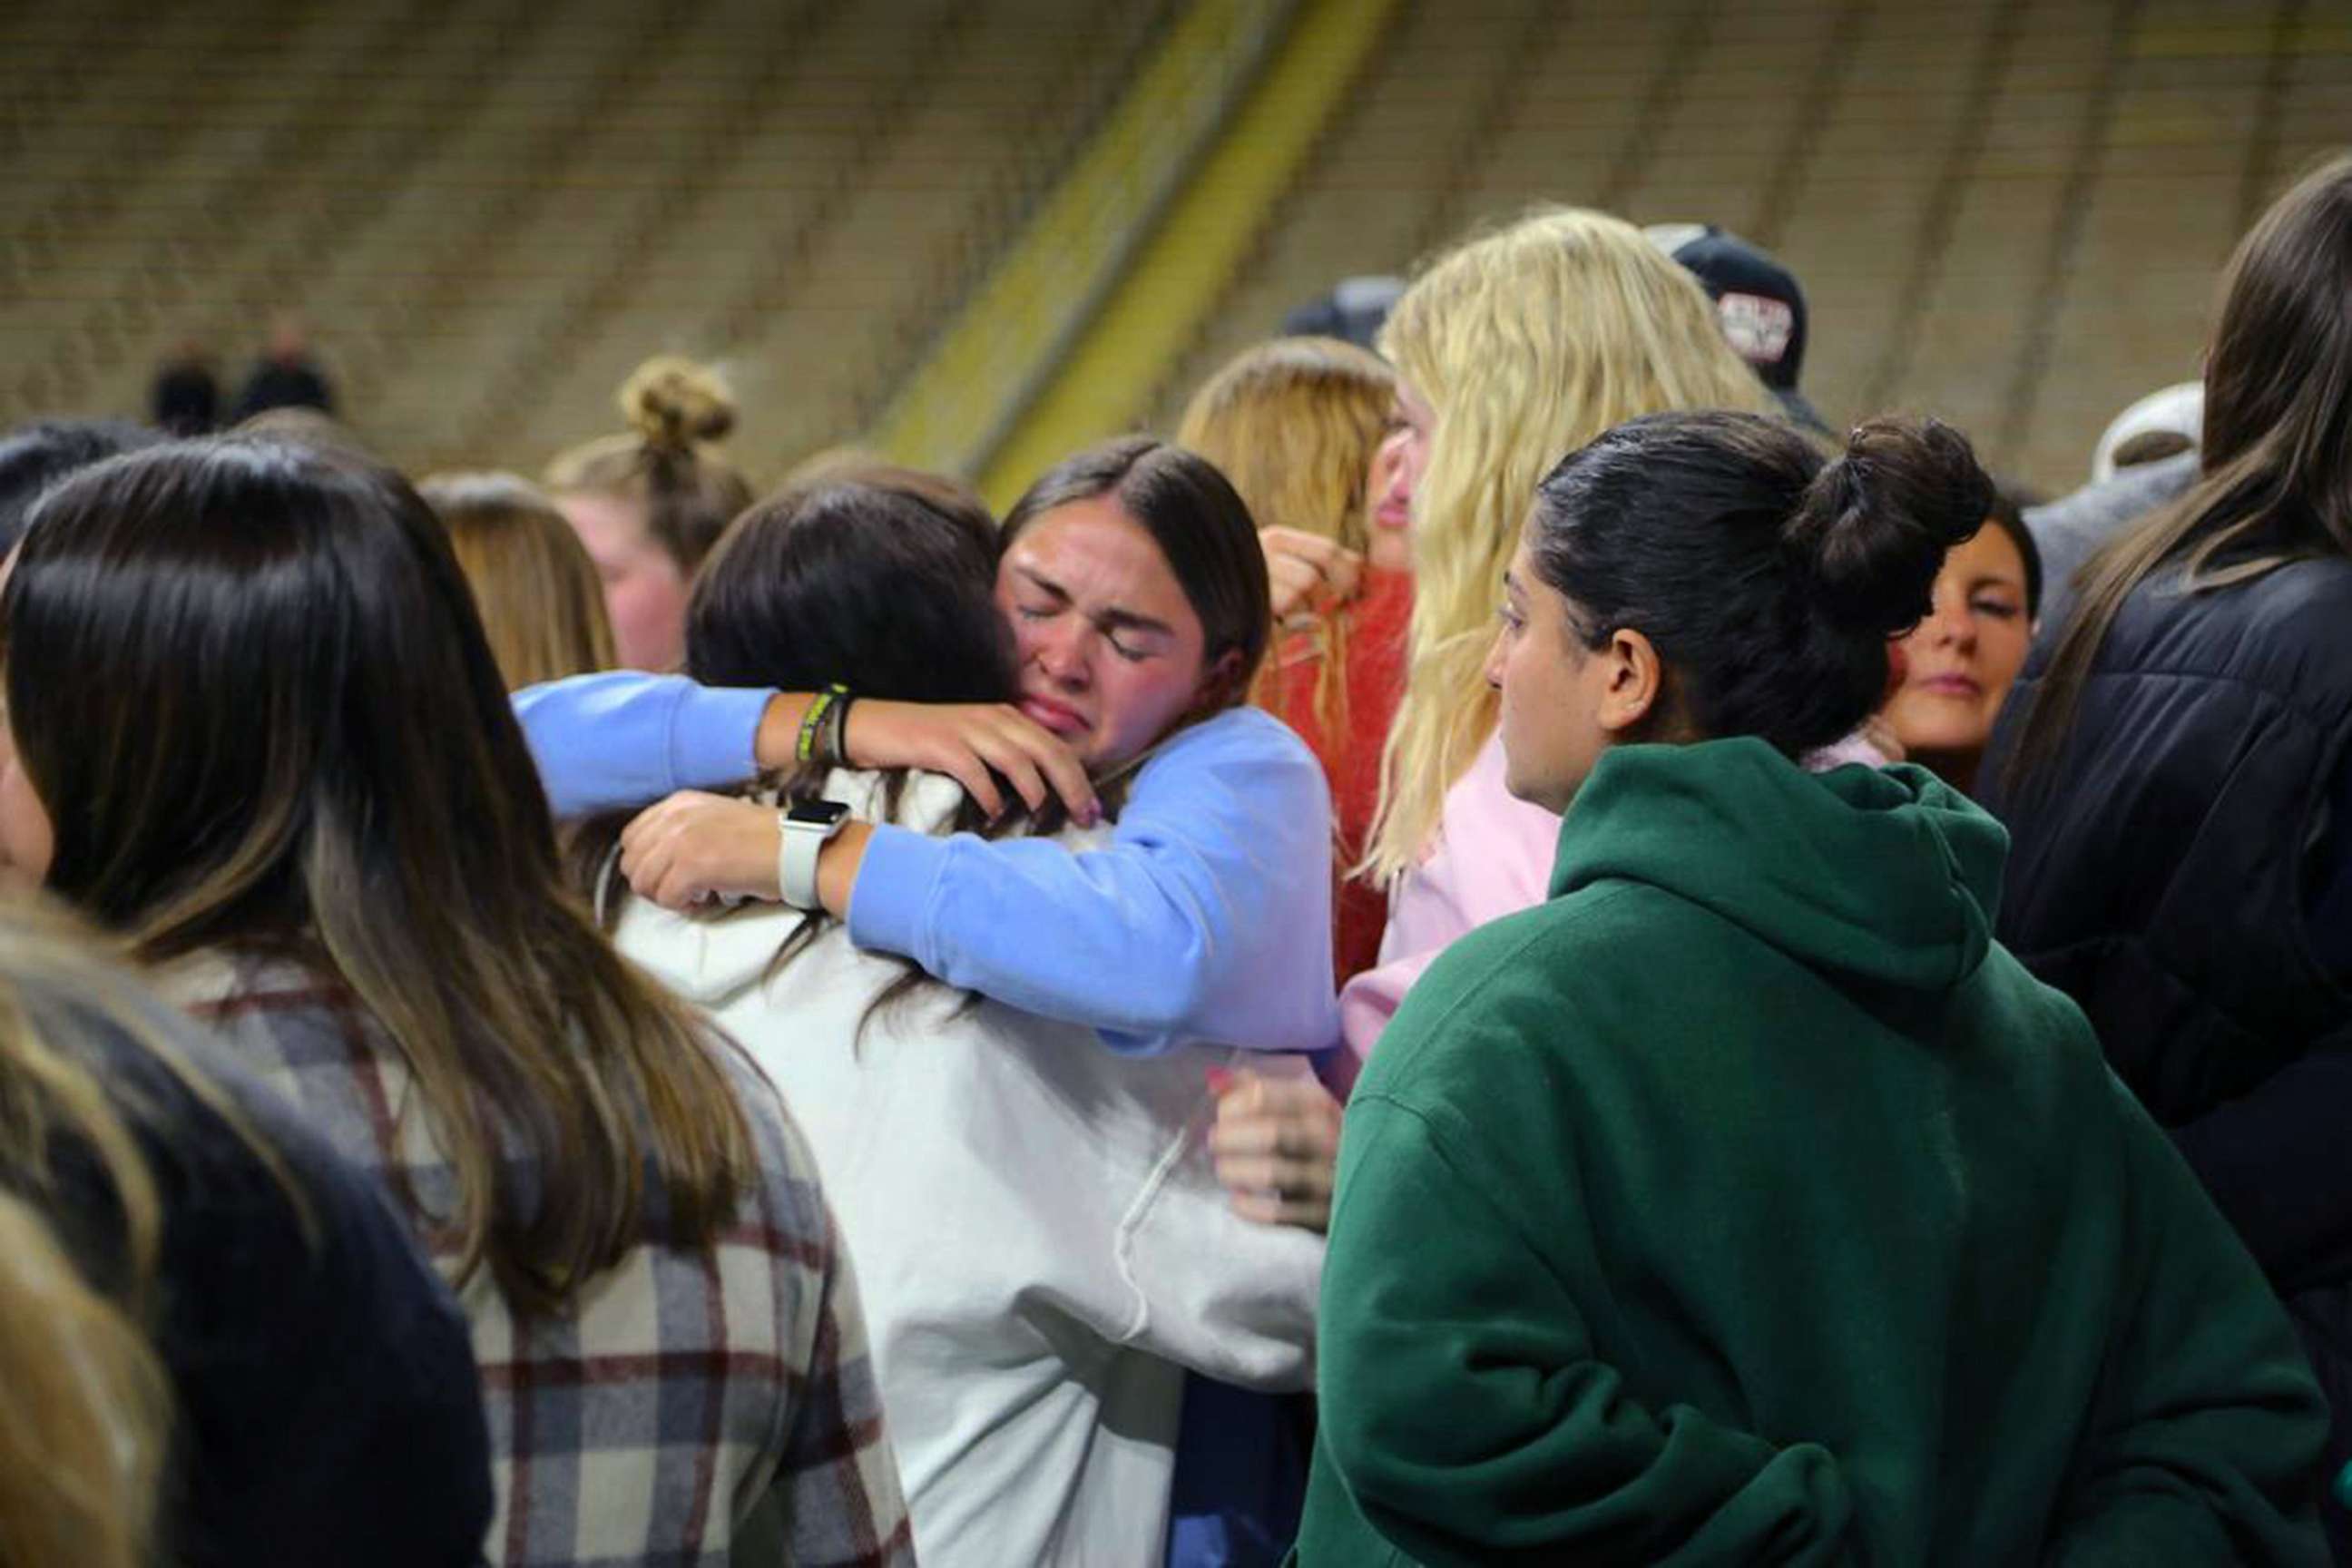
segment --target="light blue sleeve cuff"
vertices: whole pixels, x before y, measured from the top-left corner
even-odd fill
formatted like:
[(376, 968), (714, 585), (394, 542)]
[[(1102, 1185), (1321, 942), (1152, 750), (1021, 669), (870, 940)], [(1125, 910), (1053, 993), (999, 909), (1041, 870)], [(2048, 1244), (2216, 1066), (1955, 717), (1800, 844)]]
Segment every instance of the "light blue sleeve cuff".
[(773, 690), (756, 689), (722, 689), (688, 685), (672, 710), (667, 748), (674, 788), (708, 790), (738, 783), (757, 773), (756, 746), (759, 727)]
[(887, 824), (875, 825), (858, 869), (846, 921), (850, 940), (857, 948), (890, 952), (927, 963), (923, 940), (925, 913), (951, 851), (952, 842)]

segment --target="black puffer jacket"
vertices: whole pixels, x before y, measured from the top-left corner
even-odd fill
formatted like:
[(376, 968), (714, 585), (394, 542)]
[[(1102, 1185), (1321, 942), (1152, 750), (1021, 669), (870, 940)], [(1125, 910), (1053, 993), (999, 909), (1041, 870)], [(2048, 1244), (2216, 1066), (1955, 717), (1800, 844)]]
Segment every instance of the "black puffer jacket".
[[(1999, 935), (2038, 976), (2070, 994), (2089, 1016), (2116, 1069), (2168, 1130), (2288, 1302), (2336, 1410), (2332, 1465), (2352, 1458), (2352, 931), (2336, 930), (2352, 870), (2352, 561), (2297, 562), (2242, 585), (2190, 596), (2174, 574), (2158, 574), (2130, 597), (2100, 651), (2061, 754), (2040, 784), (2011, 789), (2002, 773), (2055, 639), (2038, 647), (2013, 694), (1983, 769), (1988, 805), (2013, 834)], [(2352, 1562), (2352, 1514), (2328, 1510), (2338, 1562)]]

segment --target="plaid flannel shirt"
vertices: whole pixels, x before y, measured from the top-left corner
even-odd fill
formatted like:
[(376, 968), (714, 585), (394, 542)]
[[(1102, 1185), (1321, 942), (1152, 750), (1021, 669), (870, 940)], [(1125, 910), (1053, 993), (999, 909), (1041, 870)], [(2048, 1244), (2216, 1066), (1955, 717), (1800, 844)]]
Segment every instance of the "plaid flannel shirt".
[[(772, 1540), (791, 1564), (889, 1568), (914, 1563), (911, 1533), (871, 1371), (853, 1276), (818, 1187), (814, 1160), (772, 1084), (731, 1047), (728, 1053), (759, 1153), (757, 1191), (708, 1253), (645, 1242), (584, 1289), (567, 1314), (519, 1321), (483, 1268), (460, 1293), (483, 1379), (497, 1501), (487, 1556), (509, 1568), (654, 1564), (723, 1568), (738, 1539)], [(279, 969), (241, 971), (217, 961), (183, 973), (173, 986), (184, 1005), (213, 1022), (248, 1067), (291, 1098), (320, 1134), (432, 1215), (452, 1212), (454, 1174), (435, 1146), (404, 1064), (345, 988)], [(660, 1214), (658, 1189), (648, 1192), (647, 1214)], [(455, 1258), (445, 1247), (435, 1254), (446, 1274)]]

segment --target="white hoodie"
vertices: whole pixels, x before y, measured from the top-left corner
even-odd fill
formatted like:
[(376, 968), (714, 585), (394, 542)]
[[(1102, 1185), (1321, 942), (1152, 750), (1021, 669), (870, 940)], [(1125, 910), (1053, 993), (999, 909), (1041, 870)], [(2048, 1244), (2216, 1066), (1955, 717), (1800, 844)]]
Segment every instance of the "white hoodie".
[[(854, 949), (836, 922), (772, 978), (773, 955), (803, 917), (776, 904), (686, 917), (630, 899), (615, 933), (622, 951), (718, 1019), (772, 1076), (813, 1148), (859, 1281), (876, 1368), (922, 1562), (949, 1568), (1058, 1563), (1097, 1568), (1160, 1563), (1184, 1370), (1264, 1391), (1308, 1388), (1322, 1240), (1303, 1231), (1257, 1226), (1234, 1215), (1206, 1157), (1207, 1069), (1238, 1061), (1263, 1071), (1296, 1059), (1186, 1046), (1150, 1058), (1114, 1056), (1089, 1029), (984, 1002), (959, 1015), (962, 994), (933, 984), (858, 1024), (904, 964)], [(913, 774), (896, 819), (922, 831), (940, 831), (963, 798), (952, 779)], [(837, 772), (824, 793), (871, 820), (880, 803), (880, 775)], [(1097, 830), (1063, 836), (1076, 848), (1104, 837)]]

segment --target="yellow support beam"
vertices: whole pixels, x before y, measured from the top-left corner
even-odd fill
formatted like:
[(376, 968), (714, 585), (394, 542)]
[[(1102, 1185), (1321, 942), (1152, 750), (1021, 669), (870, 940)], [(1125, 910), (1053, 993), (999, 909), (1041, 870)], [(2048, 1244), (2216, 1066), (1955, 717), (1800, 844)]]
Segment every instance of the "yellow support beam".
[(979, 487), (992, 504), (1003, 509), (1045, 468), (1085, 444), (1134, 427), (1155, 384), (1190, 344), (1386, 29), (1399, 0), (1309, 0), (1258, 82), (1055, 374), (986, 461)]
[(980, 464), (1084, 327), (1092, 306), (1112, 289), (1137, 246), (1150, 236), (1150, 218), (1182, 189), (1188, 171), (1207, 153), (1290, 17), (1296, 0), (1190, 0), (1108, 119), (861, 443), (913, 467), (965, 473)]

